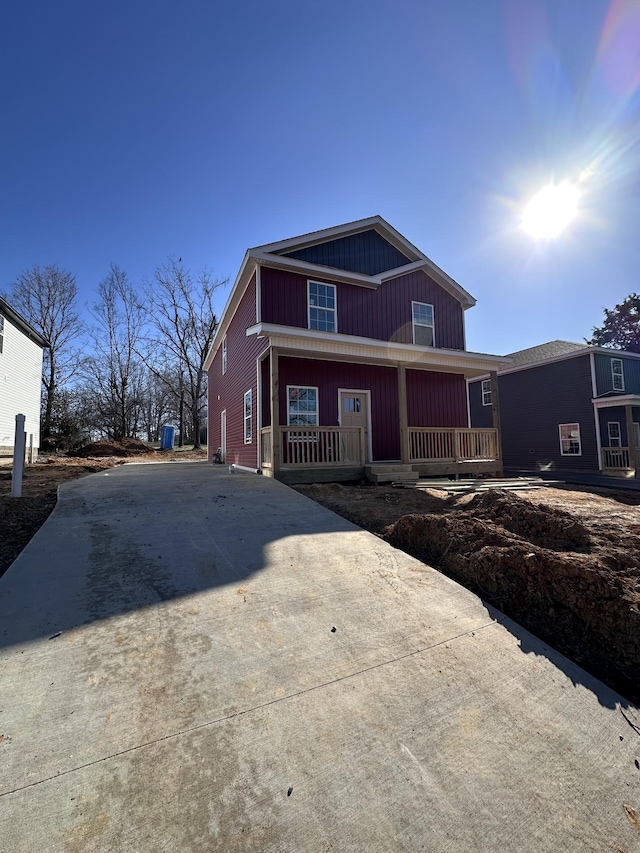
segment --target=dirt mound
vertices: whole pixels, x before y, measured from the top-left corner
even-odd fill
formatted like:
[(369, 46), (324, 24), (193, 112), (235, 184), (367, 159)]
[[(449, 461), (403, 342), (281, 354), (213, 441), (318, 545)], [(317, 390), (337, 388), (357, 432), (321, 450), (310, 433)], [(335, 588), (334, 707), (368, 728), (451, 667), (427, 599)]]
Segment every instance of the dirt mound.
[(386, 537), (390, 542), (454, 578), (571, 658), (636, 702), (640, 699), (640, 581), (640, 542), (629, 540), (624, 569), (612, 553), (584, 553), (590, 542), (589, 534), (582, 522), (562, 510), (531, 502), (513, 494), (489, 493), (472, 500), (464, 511), (456, 509), (448, 514), (413, 514), (404, 516), (387, 529)]
[(591, 543), (590, 533), (581, 521), (566, 511), (543, 504), (536, 504), (511, 492), (495, 490), (474, 497), (467, 508), (467, 513), (473, 517), (494, 522), (506, 530), (541, 547), (557, 550), (579, 550), (588, 548)]
[(92, 457), (130, 457), (145, 454), (155, 453), (155, 450), (137, 438), (125, 438), (118, 441), (105, 439), (90, 443), (77, 450), (74, 455), (85, 458)]

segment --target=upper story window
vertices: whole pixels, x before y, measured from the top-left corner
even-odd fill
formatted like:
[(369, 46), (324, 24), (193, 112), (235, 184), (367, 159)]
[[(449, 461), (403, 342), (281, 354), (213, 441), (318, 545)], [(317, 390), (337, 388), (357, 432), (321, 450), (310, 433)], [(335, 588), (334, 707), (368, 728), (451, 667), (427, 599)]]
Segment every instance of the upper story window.
[(0, 353), (3, 353), (4, 331), (4, 322), (5, 324), (4, 318), (1, 314), (0, 317)]
[(225, 335), (222, 342), (222, 373), (225, 374), (227, 370), (227, 340)]
[(309, 328), (321, 331), (337, 332), (336, 307), (336, 285), (308, 281), (308, 300)]
[(621, 359), (612, 359), (611, 364), (612, 376), (613, 390), (620, 391), (624, 391), (624, 381), (623, 364)]
[(489, 379), (487, 380), (482, 380), (482, 406), (488, 406), (492, 404), (491, 380)]
[(434, 331), (433, 306), (429, 304), (412, 301), (413, 343), (424, 346), (434, 346)]
[(580, 426), (577, 422), (570, 424), (559, 424), (560, 442), (560, 451), (562, 456), (581, 455), (581, 447)]
[(252, 442), (252, 390), (248, 390), (244, 395), (244, 443), (248, 444)]

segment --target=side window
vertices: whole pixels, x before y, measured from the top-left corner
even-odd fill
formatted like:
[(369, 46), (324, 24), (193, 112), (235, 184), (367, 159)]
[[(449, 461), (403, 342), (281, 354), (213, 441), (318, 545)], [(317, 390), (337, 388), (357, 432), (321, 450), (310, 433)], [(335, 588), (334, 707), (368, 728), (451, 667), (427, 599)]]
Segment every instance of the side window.
[(244, 395), (244, 411), (243, 415), (244, 419), (244, 443), (248, 444), (252, 442), (252, 390), (248, 390)]
[(482, 406), (488, 406), (492, 404), (491, 380), (482, 380)]
[(222, 373), (225, 374), (227, 370), (227, 340), (226, 335), (223, 337), (222, 348)]
[(560, 444), (560, 451), (562, 456), (577, 456), (581, 455), (581, 449), (580, 426), (577, 422), (570, 424), (559, 424)]
[(317, 387), (311, 387), (287, 386), (287, 425), (292, 426), (318, 426), (318, 391)]
[(309, 328), (321, 331), (337, 332), (336, 306), (336, 285), (308, 281), (308, 318)]
[(433, 306), (429, 304), (412, 301), (413, 343), (422, 346), (434, 346), (434, 317)]
[(623, 363), (621, 359), (612, 359), (611, 364), (613, 390), (620, 391), (625, 391), (624, 382)]
[(619, 422), (608, 422), (608, 429), (609, 447), (622, 447), (621, 438), (621, 430)]
[(0, 353), (3, 353), (4, 331), (4, 325), (5, 321), (3, 316), (1, 314), (0, 317)]

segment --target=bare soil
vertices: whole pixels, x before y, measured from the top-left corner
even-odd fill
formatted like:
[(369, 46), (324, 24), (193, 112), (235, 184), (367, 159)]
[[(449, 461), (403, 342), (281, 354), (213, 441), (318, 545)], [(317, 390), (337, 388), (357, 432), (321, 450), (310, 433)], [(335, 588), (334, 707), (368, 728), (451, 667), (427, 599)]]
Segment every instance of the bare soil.
[(640, 492), (568, 487), (546, 487), (522, 493), (494, 491), (472, 495), (449, 494), (441, 491), (330, 484), (296, 487), (301, 492), (458, 581), (632, 701), (640, 702)]
[(122, 442), (97, 442), (82, 449), (76, 457), (49, 457), (43, 462), (25, 466), (23, 481), (22, 498), (11, 498), (11, 484), (12, 470), (10, 466), (0, 466), (0, 578), (49, 516), (56, 504), (58, 485), (130, 461), (134, 457), (136, 462), (197, 460), (206, 458), (206, 452), (189, 450), (156, 451), (137, 439), (126, 439)]

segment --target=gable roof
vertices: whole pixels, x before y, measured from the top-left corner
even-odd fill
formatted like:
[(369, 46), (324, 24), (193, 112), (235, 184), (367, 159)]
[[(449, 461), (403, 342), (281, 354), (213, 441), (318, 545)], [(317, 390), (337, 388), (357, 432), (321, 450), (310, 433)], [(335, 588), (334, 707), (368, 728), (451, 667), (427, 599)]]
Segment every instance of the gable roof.
[[(259, 265), (322, 278), (329, 281), (342, 282), (375, 289), (386, 281), (421, 269), (459, 302), (464, 310), (475, 305), (477, 301), (470, 294), (380, 216), (371, 217), (248, 249), (233, 285), (204, 364), (205, 369), (209, 369), (215, 354), (254, 272)], [(379, 272), (372, 273), (320, 263), (317, 258), (326, 259), (340, 255), (335, 251), (337, 242), (375, 231), (378, 250), (380, 246), (379, 236), (388, 246)], [(389, 268), (389, 259), (394, 257), (399, 265)], [(328, 254), (317, 251), (316, 247), (324, 247)]]
[(588, 345), (583, 343), (577, 343), (560, 340), (556, 340), (507, 354), (512, 360), (512, 368), (524, 365), (532, 364), (572, 353), (581, 350), (588, 349)]
[(14, 309), (9, 304), (6, 300), (0, 297), (0, 314), (7, 318), (15, 326), (29, 338), (43, 348), (49, 348), (50, 344), (27, 320)]

